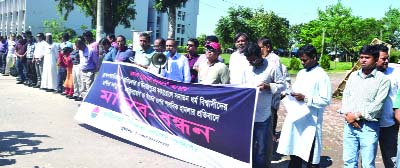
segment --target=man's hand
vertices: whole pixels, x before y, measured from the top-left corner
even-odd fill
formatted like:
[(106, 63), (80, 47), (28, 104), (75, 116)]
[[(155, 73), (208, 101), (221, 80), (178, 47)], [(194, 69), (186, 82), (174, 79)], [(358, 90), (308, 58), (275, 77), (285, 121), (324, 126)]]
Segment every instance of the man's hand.
[(355, 114), (356, 113), (348, 112), (347, 114), (346, 112), (345, 119), (347, 122), (347, 123), (351, 125), (355, 128), (361, 128), (357, 122), (356, 123), (356, 118), (357, 118)]
[(266, 90), (270, 90), (270, 85), (266, 83), (262, 82), (264, 83), (262, 83), (257, 86), (260, 90), (261, 91)]
[(301, 94), (302, 93), (297, 93), (293, 92), (289, 94), (297, 99), (296, 100), (300, 101), (304, 101), (305, 95)]
[(395, 109), (394, 112), (394, 116), (395, 120), (399, 125), (400, 123), (400, 109)]

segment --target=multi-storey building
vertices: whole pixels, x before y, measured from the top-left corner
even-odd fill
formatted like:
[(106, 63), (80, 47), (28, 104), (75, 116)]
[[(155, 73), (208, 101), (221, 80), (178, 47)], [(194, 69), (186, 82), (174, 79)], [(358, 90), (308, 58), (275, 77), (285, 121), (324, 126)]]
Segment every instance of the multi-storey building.
[[(57, 2), (53, 0), (0, 0), (0, 35), (7, 35), (11, 33), (20, 33), (30, 29), (34, 35), (39, 32), (45, 32), (44, 21), (47, 20), (61, 20), (61, 15), (56, 11)], [(130, 40), (132, 36), (132, 31), (149, 31), (152, 35), (152, 40), (158, 37), (166, 38), (168, 31), (168, 18), (166, 13), (161, 13), (154, 9), (153, 10), (154, 0), (135, 0), (135, 7), (137, 14), (136, 19), (131, 21), (132, 28), (123, 28), (123, 26), (118, 26), (115, 31), (115, 35), (124, 35)], [(198, 0), (189, 0), (183, 7), (177, 10), (175, 37), (177, 41), (180, 45), (184, 44), (188, 38), (196, 37), (197, 19), (199, 4)], [(74, 29), (79, 35), (82, 31), (83, 27), (90, 27), (91, 18), (86, 16), (80, 11), (79, 7), (76, 7), (75, 10), (70, 13), (68, 20), (63, 22), (65, 27)]]

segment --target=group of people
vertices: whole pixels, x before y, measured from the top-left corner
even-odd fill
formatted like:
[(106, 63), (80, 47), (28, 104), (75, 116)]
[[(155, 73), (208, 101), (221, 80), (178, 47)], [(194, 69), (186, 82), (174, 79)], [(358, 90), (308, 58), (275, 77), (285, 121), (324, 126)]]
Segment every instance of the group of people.
[(53, 42), (52, 33), (38, 33), (35, 39), (29, 30), (21, 35), (11, 34), (8, 39), (0, 36), (0, 40), (1, 72), (5, 76), (9, 76), (11, 67), (16, 67), (18, 73), (17, 78), (17, 84), (23, 84), (30, 87), (37, 88), (50, 92), (55, 92), (64, 95), (68, 98), (73, 99), (77, 101), (81, 101), (93, 82), (95, 73), (99, 67), (98, 43), (93, 39), (93, 34), (89, 31), (84, 32), (76, 41), (74, 45), (69, 41), (70, 37), (68, 33), (63, 33), (59, 43)]
[[(151, 45), (150, 34), (142, 33), (139, 38), (140, 49), (133, 50), (127, 46), (125, 37), (121, 35), (117, 36), (109, 35), (98, 42), (94, 40), (93, 35), (90, 31), (86, 31), (78, 38), (74, 44), (70, 43), (68, 33), (63, 33), (60, 43), (54, 43), (50, 33), (38, 33), (35, 40), (29, 31), (22, 35), (11, 34), (8, 39), (0, 36), (0, 72), (5, 76), (10, 75), (10, 68), (15, 63), (18, 73), (17, 84), (24, 84), (28, 86), (62, 94), (71, 99), (81, 101), (92, 84), (96, 73), (104, 61), (132, 63), (157, 75), (176, 81), (188, 83), (213, 84), (232, 84), (253, 86), (259, 89), (255, 115), (253, 134), (253, 167), (270, 167), (273, 153), (273, 143), (276, 139), (275, 134), (277, 122), (277, 112), (279, 108), (281, 99), (290, 97), (307, 107), (308, 113), (295, 120), (286, 118), (283, 125), (279, 142), (276, 152), (290, 156), (289, 168), (302, 167), (303, 162), (307, 163), (307, 167), (319, 167), (320, 157), (322, 149), (322, 125), (324, 108), (330, 103), (332, 95), (331, 83), (328, 75), (318, 64), (319, 59), (316, 48), (311, 45), (304, 45), (298, 50), (298, 55), (304, 68), (298, 73), (295, 81), (292, 85), (286, 68), (281, 62), (279, 56), (274, 53), (272, 42), (269, 38), (263, 37), (252, 43), (246, 33), (238, 33), (234, 39), (237, 50), (231, 54), (228, 67), (220, 55), (222, 51), (217, 36), (206, 36), (204, 46), (206, 50), (204, 54), (197, 54), (197, 50), (200, 45), (198, 39), (192, 38), (187, 41), (187, 51), (184, 55), (177, 52), (177, 45), (174, 39), (156, 38)], [(343, 96), (341, 112), (345, 115), (343, 138), (343, 153), (344, 167), (358, 167), (358, 157), (361, 153), (363, 167), (374, 167), (378, 144), (379, 142), (385, 167), (394, 167), (397, 150), (397, 134), (399, 129), (400, 115), (400, 97), (398, 91), (400, 79), (399, 70), (388, 65), (388, 48), (383, 45), (366, 45), (361, 48), (359, 60), (361, 64), (361, 69), (351, 74), (347, 81)], [(153, 57), (156, 53), (165, 55), (166, 62), (162, 65), (153, 63)]]

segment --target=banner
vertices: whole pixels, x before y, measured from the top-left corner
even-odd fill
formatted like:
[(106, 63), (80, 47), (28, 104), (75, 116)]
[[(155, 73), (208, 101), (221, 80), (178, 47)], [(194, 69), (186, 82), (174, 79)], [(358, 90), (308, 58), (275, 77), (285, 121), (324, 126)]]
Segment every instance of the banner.
[(103, 62), (100, 71), (88, 93), (77, 112), (75, 119), (125, 139), (179, 159), (205, 167), (251, 167), (251, 161), (252, 133), (257, 91), (255, 88), (234, 87), (229, 85), (217, 86), (183, 83), (170, 80), (157, 76), (132, 64), (122, 63)]

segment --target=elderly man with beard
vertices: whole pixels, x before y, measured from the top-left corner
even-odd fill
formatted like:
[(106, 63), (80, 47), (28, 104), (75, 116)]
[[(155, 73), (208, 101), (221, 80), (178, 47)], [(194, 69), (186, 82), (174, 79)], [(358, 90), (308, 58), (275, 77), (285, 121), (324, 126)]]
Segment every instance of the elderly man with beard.
[(233, 84), (239, 84), (243, 83), (243, 80), (245, 69), (250, 66), (250, 65), (246, 59), (246, 56), (243, 55), (243, 51), (246, 46), (247, 46), (249, 39), (248, 35), (245, 33), (237, 33), (234, 39), (236, 48), (238, 50), (231, 54), (229, 65), (230, 75), (230, 83)]

